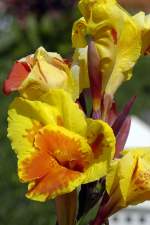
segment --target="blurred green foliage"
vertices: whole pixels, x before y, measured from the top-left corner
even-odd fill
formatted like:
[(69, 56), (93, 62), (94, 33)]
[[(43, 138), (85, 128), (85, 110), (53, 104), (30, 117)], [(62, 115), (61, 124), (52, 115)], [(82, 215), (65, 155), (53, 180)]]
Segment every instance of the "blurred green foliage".
[[(140, 58), (133, 71), (133, 75), (131, 80), (124, 83), (120, 88), (117, 93), (116, 97), (119, 104), (119, 108), (122, 108), (126, 101), (127, 102), (133, 95), (137, 96), (137, 98), (135, 104), (134, 104), (132, 113), (141, 117), (142, 115), (145, 111), (149, 111), (149, 118), (150, 116), (150, 58), (149, 56), (145, 56)], [(143, 118), (145, 121), (146, 122), (146, 118)]]
[[(73, 22), (78, 16), (75, 12), (74, 7), (70, 5), (69, 9), (64, 7), (64, 11), (60, 10), (51, 10), (39, 16), (35, 13), (29, 12), (22, 21), (12, 14), (5, 11), (0, 11), (0, 87), (2, 90), (2, 84), (15, 60), (18, 59), (35, 51), (37, 47), (44, 46), (49, 51), (56, 51), (66, 57), (71, 55), (72, 50), (71, 47), (71, 30)], [(0, 214), (0, 225), (50, 225), (55, 224), (54, 206), (53, 201), (49, 201), (46, 203), (39, 203), (30, 201), (24, 197), (27, 187), (18, 181), (17, 172), (16, 157), (11, 150), (10, 145), (6, 137), (6, 132), (7, 122), (6, 120), (8, 107), (11, 100), (14, 96), (7, 97), (3, 95), (1, 90), (0, 95), (1, 106), (0, 107), (0, 154), (0, 199), (1, 203)], [(122, 107), (125, 102), (133, 95), (137, 95), (137, 101), (134, 108), (134, 114), (140, 114), (144, 110), (150, 109), (150, 57), (139, 59), (139, 62), (135, 68), (133, 78), (130, 82), (126, 82), (121, 89), (120, 88), (117, 95), (119, 102), (119, 106)]]

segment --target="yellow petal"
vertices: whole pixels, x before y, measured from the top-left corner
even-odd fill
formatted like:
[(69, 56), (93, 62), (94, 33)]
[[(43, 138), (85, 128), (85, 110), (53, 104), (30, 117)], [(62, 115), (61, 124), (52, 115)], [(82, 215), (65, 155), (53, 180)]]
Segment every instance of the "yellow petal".
[[(75, 101), (78, 98), (79, 94), (78, 88), (78, 84), (71, 73), (69, 66), (67, 65), (59, 54), (56, 53), (46, 52), (45, 48), (39, 47), (33, 57), (33, 62), (31, 68), (31, 70), (27, 78), (24, 80), (19, 88), (21, 94), (25, 97), (31, 99), (38, 99), (40, 95), (44, 93), (51, 88), (61, 88), (69, 92)], [(26, 60), (28, 63), (28, 58)]]
[(19, 158), (21, 158), (29, 154), (29, 153), (34, 151), (33, 144), (34, 137), (38, 130), (45, 125), (50, 123), (54, 125), (54, 124), (58, 124), (60, 120), (60, 115), (57, 110), (53, 107), (48, 105), (48, 104), (37, 101), (32, 101), (21, 98), (16, 98), (11, 105), (8, 114), (9, 114), (8, 121), (8, 136), (10, 139), (12, 143), (12, 147), (15, 151), (17, 154)]
[(115, 138), (112, 129), (104, 122), (100, 120), (87, 119), (87, 125), (88, 123), (87, 132), (87, 139), (93, 151), (95, 158), (95, 160), (93, 164), (87, 169), (86, 174), (86, 179), (84, 182), (86, 183), (91, 182), (94, 180), (99, 179), (99, 177), (101, 177), (105, 176), (108, 170), (111, 158), (112, 159), (113, 158), (115, 150)]
[[(132, 70), (136, 62), (140, 55), (141, 51), (141, 44), (140, 31), (133, 19), (125, 10), (121, 8), (119, 4), (115, 1), (104, 1), (84, 0), (79, 1), (79, 7), (85, 19), (84, 24), (84, 32), (80, 33), (80, 38), (85, 39), (85, 35), (90, 35), (96, 46), (100, 57), (100, 71), (103, 77), (102, 80), (102, 90), (108, 94), (113, 95), (123, 81), (130, 79), (132, 75)], [(79, 30), (78, 20), (73, 28), (73, 34), (75, 37), (77, 31)], [(86, 47), (82, 43), (77, 45), (76, 46), (77, 41), (73, 41), (73, 46), (79, 48)]]
[(94, 8), (92, 7), (97, 6), (101, 4), (107, 3), (112, 4), (116, 3), (116, 0), (104, 0), (98, 1), (100, 0), (80, 0), (79, 3), (79, 8), (81, 12), (84, 16), (86, 19), (87, 20), (89, 19), (90, 15), (91, 8)]
[(132, 21), (127, 21), (124, 26), (123, 30), (118, 41), (117, 49), (117, 53), (115, 61), (115, 64), (111, 75), (105, 89), (105, 92), (109, 94), (114, 94), (115, 92), (123, 81), (125, 80), (129, 80), (131, 78), (132, 74), (132, 69), (140, 55), (141, 46), (140, 45), (140, 37), (138, 29), (136, 27)]
[(39, 101), (33, 101), (22, 98), (16, 98), (11, 105), (9, 112), (9, 120), (8, 135), (12, 143), (12, 146), (18, 157), (18, 174), (21, 181), (24, 182), (29, 183), (27, 197), (34, 200), (44, 201), (50, 198), (55, 198), (56, 196), (71, 192), (82, 184), (98, 180), (105, 175), (108, 169), (108, 165), (114, 154), (115, 142), (115, 138), (112, 130), (105, 122), (98, 120), (86, 119), (84, 113), (80, 110), (78, 105), (74, 103), (70, 94), (61, 89), (51, 89), (50, 91), (43, 95)]
[(68, 93), (61, 89), (55, 89), (51, 90), (41, 97), (40, 100), (49, 104), (56, 107), (61, 115), (61, 116), (63, 119), (64, 127), (79, 134), (83, 136), (85, 136), (86, 132), (86, 127), (87, 127), (86, 123), (85, 116), (82, 110), (80, 110), (78, 104), (74, 103), (71, 97)]
[(92, 164), (93, 158), (93, 154), (91, 149), (88, 144), (86, 139), (62, 127), (48, 125), (38, 131), (40, 132), (35, 136), (34, 148), (35, 146), (35, 153), (19, 162), (19, 173), (20, 179), (24, 182), (30, 182), (28, 192), (26, 196), (34, 200), (43, 201), (47, 200), (49, 198), (54, 198), (58, 195), (68, 193), (72, 191), (81, 184), (84, 180), (86, 175), (85, 171), (89, 164)]
[(77, 77), (79, 84), (79, 92), (81, 93), (83, 89), (84, 89), (90, 86), (89, 81), (88, 72), (87, 55), (87, 47), (83, 48), (79, 48), (79, 49), (77, 48), (74, 53), (73, 59), (73, 63), (71, 68), (73, 75)]
[(130, 153), (128, 153), (128, 154), (124, 156), (121, 160), (119, 164), (118, 173), (119, 180), (119, 184), (123, 199), (125, 200), (123, 201), (126, 201), (128, 196), (128, 192), (130, 187), (132, 176), (134, 172), (134, 170), (136, 166), (136, 157), (134, 157), (134, 155)]
[(142, 54), (148, 55), (149, 53), (150, 55), (150, 14), (146, 15), (145, 14), (144, 12), (140, 12), (134, 16), (133, 17), (133, 18), (135, 22), (139, 28), (141, 33), (142, 47)]
[(52, 199), (56, 197), (57, 196), (72, 192), (73, 190), (81, 184), (83, 179), (79, 172), (67, 169), (68, 168), (63, 167), (56, 162), (57, 161), (50, 158), (52, 157), (49, 157), (49, 170), (47, 174), (40, 179), (38, 179), (30, 183), (28, 187), (28, 191), (26, 195), (30, 199), (43, 202), (51, 198)]
[(110, 215), (115, 212), (122, 208), (129, 206), (127, 205), (132, 205), (137, 204), (150, 199), (150, 184), (149, 180), (150, 176), (150, 148), (139, 148), (135, 149), (130, 149), (123, 151), (123, 157), (120, 159), (115, 160), (112, 164), (106, 177), (106, 185), (107, 191), (110, 197), (109, 203), (108, 203), (107, 207), (111, 206), (111, 202), (115, 202), (115, 206), (111, 209), (110, 210)]
[[(33, 200), (44, 201), (50, 198), (55, 198), (56, 196), (71, 192), (81, 184), (88, 183), (99, 179), (106, 174), (107, 168), (107, 157), (104, 162), (104, 159), (102, 155), (103, 162), (100, 156), (96, 159), (93, 158), (92, 150), (88, 144), (86, 139), (76, 134), (61, 127), (48, 125), (41, 129), (35, 138), (34, 146), (36, 147), (36, 152), (29, 157), (28, 157), (19, 164), (20, 177), (23, 182), (30, 182), (27, 197), (33, 199)], [(111, 150), (109, 154), (111, 156)]]
[(134, 170), (136, 166), (136, 159), (130, 152), (121, 159), (120, 160), (118, 159), (113, 162), (112, 163), (107, 176), (106, 182), (106, 186), (107, 190), (110, 195), (117, 189), (119, 190), (118, 192), (118, 196), (120, 194), (121, 196), (117, 198), (121, 199), (120, 202), (120, 204), (124, 204), (126, 202), (130, 185), (131, 180)]
[(59, 54), (50, 52), (45, 52), (47, 51), (43, 48), (39, 48), (36, 52), (35, 55), (35, 59), (37, 60), (40, 67), (40, 70), (45, 77), (47, 81), (48, 86), (53, 88), (62, 88), (68, 92), (70, 93), (74, 100), (76, 100), (79, 96), (78, 83), (72, 73), (68, 65), (64, 62), (62, 57)]
[(44, 77), (42, 78), (44, 78), (47, 85), (52, 88), (57, 88), (64, 87), (68, 84), (66, 84), (67, 80), (67, 75), (64, 71), (59, 69), (56, 67), (52, 65), (47, 63), (44, 59), (42, 59), (38, 61), (39, 68)]
[[(88, 142), (91, 146), (93, 149), (94, 154), (95, 152), (95, 157), (99, 157), (99, 153), (101, 158), (101, 159), (107, 158), (108, 160), (108, 161), (114, 157), (115, 149), (115, 137), (113, 131), (110, 126), (106, 123), (104, 121), (100, 120), (87, 119), (87, 136)], [(104, 153), (104, 158), (102, 156)]]
[(49, 125), (44, 127), (44, 128), (40, 130), (39, 134), (36, 135), (34, 145), (39, 149), (42, 151), (45, 151), (50, 154), (54, 156), (54, 157), (60, 164), (65, 166), (71, 169), (84, 171), (87, 166), (93, 161), (93, 154), (92, 150), (88, 144), (86, 139), (83, 137), (62, 127)]
[(35, 62), (36, 60), (40, 61), (40, 59), (45, 59), (45, 61), (49, 63), (53, 63), (54, 58), (56, 58), (60, 60), (63, 60), (60, 54), (59, 54), (55, 52), (47, 52), (43, 47), (39, 47), (36, 51), (35, 54), (34, 58), (35, 56)]
[(150, 199), (150, 158), (150, 148), (146, 147), (148, 148), (140, 148), (129, 150), (127, 151), (131, 151), (131, 153), (134, 158), (136, 157), (136, 166), (133, 173), (132, 178), (128, 192), (127, 200), (127, 204), (137, 204)]
[(113, 160), (111, 163), (111, 165), (109, 169), (107, 174), (106, 185), (106, 189), (109, 195), (111, 195), (117, 187), (118, 183), (118, 177), (117, 173), (118, 169), (118, 160)]

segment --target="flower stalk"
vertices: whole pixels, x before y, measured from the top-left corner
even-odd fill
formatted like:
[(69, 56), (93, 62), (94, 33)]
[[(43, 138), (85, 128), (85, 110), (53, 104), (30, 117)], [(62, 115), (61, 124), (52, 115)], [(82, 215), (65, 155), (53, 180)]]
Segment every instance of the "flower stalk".
[(75, 225), (76, 221), (77, 207), (77, 190), (74, 190), (73, 192), (65, 194), (65, 195), (58, 196), (55, 200), (56, 208), (57, 219), (58, 225)]

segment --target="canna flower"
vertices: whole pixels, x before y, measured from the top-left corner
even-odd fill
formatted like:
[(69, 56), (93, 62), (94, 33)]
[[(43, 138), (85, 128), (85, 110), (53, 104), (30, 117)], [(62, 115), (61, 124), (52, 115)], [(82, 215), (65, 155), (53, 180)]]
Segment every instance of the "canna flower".
[[(75, 64), (80, 66), (80, 64), (83, 63), (83, 55), (82, 58), (82, 62), (80, 60), (80, 56), (81, 50), (78, 50), (79, 47), (84, 52), (88, 45), (90, 40), (94, 42), (96, 48), (99, 56), (100, 61), (99, 68), (99, 73), (102, 78), (102, 90), (100, 90), (103, 94), (105, 93), (113, 96), (115, 92), (123, 81), (131, 79), (132, 74), (132, 70), (136, 62), (140, 55), (141, 49), (140, 31), (133, 18), (123, 9), (119, 5), (116, 0), (79, 0), (79, 8), (83, 16), (83, 17), (78, 20), (74, 23), (72, 35), (73, 48), (74, 47), (76, 48), (75, 53)], [(89, 77), (86, 70), (83, 71), (83, 66), (81, 69), (80, 76), (84, 76)], [(87, 56), (85, 52), (85, 63), (87, 61)], [(80, 80), (85, 80), (88, 78), (83, 78)], [(82, 88), (83, 84), (80, 85)], [(79, 55), (79, 58), (76, 56)]]
[(16, 153), (18, 158), (18, 174), (21, 181), (29, 184), (28, 187), (27, 197), (34, 200), (42, 201), (62, 195), (66, 193), (70, 193), (82, 184), (88, 183), (97, 180), (106, 175), (110, 161), (114, 157), (115, 143), (115, 138), (112, 130), (104, 121), (86, 118), (82, 110), (80, 110), (78, 106), (67, 92), (62, 89), (51, 89), (37, 100), (30, 100), (20, 97), (16, 98), (11, 105), (9, 110), (8, 129), (8, 136), (11, 141), (12, 147)]
[(114, 161), (111, 166), (106, 178), (106, 186), (108, 193), (110, 196), (110, 202), (113, 197), (116, 202), (116, 206), (112, 209), (115, 211), (119, 208), (127, 207), (128, 205), (132, 205), (140, 203), (146, 200), (150, 200), (150, 164), (149, 166), (150, 158), (150, 148), (139, 148), (135, 149), (123, 150), (123, 157), (120, 159)]
[(150, 54), (150, 14), (146, 15), (145, 14), (144, 12), (140, 12), (134, 16), (133, 17), (133, 18), (135, 21), (137, 25), (140, 29), (141, 33), (142, 49), (142, 54), (146, 55)]
[(106, 189), (109, 195), (109, 199), (107, 203), (103, 206), (99, 213), (97, 221), (101, 224), (105, 221), (106, 218), (121, 209), (129, 205), (133, 205), (144, 202), (146, 200), (150, 200), (150, 148), (138, 148), (134, 149), (123, 150), (123, 157), (119, 159), (113, 160), (106, 177)]
[(77, 82), (72, 75), (68, 65), (58, 53), (47, 52), (44, 48), (40, 47), (33, 55), (30, 55), (16, 62), (11, 71), (8, 78), (4, 84), (4, 94), (8, 94), (13, 91), (19, 91), (23, 97), (31, 99), (36, 99), (45, 92), (52, 88), (61, 88), (67, 91), (72, 95), (73, 99), (76, 99), (78, 96), (78, 86)]

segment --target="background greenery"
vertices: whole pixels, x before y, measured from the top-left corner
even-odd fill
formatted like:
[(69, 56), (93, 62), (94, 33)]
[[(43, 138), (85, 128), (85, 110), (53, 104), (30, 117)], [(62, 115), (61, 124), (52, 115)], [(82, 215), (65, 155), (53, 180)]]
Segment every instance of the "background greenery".
[[(62, 0), (48, 1), (44, 0), (40, 1), (33, 1), (5, 0), (0, 2), (0, 86), (1, 91), (2, 89), (2, 84), (14, 62), (18, 59), (35, 51), (36, 48), (42, 45), (49, 51), (56, 51), (66, 57), (71, 55), (71, 42), (70, 35), (73, 22), (78, 16), (78, 12), (75, 13), (75, 8), (74, 1), (60, 1)], [(43, 204), (43, 203), (32, 202), (24, 197), (27, 186), (18, 182), (16, 163), (16, 157), (11, 150), (9, 142), (6, 137), (6, 130), (7, 124), (6, 119), (8, 106), (13, 96), (5, 97), (0, 90), (0, 141), (0, 200), (1, 204), (0, 211), (0, 225), (50, 225), (55, 224), (54, 205), (52, 201)], [(141, 115), (146, 121), (146, 112), (150, 112), (150, 57), (146, 57), (140, 59), (134, 70), (134, 75), (132, 80), (124, 84), (123, 86), (118, 92), (119, 107), (122, 107), (125, 102), (133, 95), (137, 95), (137, 100), (133, 112), (134, 114)]]

